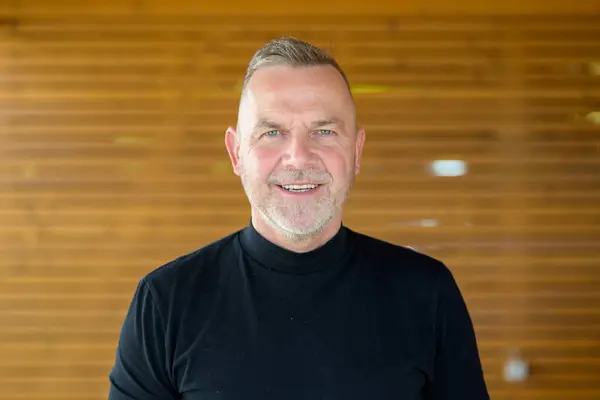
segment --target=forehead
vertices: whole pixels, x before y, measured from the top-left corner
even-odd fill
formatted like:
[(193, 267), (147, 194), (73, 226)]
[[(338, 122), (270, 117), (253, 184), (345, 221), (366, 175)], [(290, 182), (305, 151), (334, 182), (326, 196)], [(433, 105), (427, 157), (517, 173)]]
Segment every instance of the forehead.
[(243, 97), (241, 110), (251, 114), (247, 117), (269, 116), (270, 113), (280, 117), (292, 115), (300, 116), (304, 115), (323, 118), (338, 118), (344, 120), (353, 118), (354, 108), (352, 98), (345, 82), (340, 73), (332, 66), (291, 67), (285, 66), (270, 66), (258, 69), (250, 79)]

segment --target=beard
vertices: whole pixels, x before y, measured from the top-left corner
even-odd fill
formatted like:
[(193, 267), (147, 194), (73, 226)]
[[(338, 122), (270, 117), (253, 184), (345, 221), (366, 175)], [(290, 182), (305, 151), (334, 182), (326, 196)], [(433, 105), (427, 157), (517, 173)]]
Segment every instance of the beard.
[(297, 242), (307, 240), (316, 236), (321, 232), (336, 215), (338, 210), (328, 198), (322, 197), (317, 199), (295, 200), (278, 200), (274, 199), (256, 204), (258, 210), (265, 219), (289, 239)]
[[(327, 172), (311, 170), (288, 170), (271, 174), (265, 183), (253, 181), (244, 167), (242, 172), (241, 177), (243, 186), (250, 203), (260, 214), (263, 219), (290, 241), (295, 242), (305, 241), (318, 236), (341, 211), (347, 199), (350, 188), (352, 184), (351, 178), (347, 186), (337, 196), (331, 192), (331, 177)], [(315, 195), (296, 199), (280, 196), (275, 186), (277, 182), (284, 182), (288, 183), (303, 180), (318, 182), (326, 182)], [(264, 186), (269, 191), (265, 191)]]

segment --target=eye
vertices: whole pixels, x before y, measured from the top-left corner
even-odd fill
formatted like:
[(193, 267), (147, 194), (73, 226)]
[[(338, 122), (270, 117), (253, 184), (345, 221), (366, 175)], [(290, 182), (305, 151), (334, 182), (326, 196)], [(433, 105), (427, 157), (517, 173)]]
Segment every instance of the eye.
[(331, 130), (325, 129), (321, 129), (317, 131), (319, 135), (323, 135), (327, 136), (328, 135), (332, 135), (334, 132)]
[(277, 130), (272, 130), (267, 132), (263, 135), (266, 136), (273, 137), (278, 135), (280, 132)]

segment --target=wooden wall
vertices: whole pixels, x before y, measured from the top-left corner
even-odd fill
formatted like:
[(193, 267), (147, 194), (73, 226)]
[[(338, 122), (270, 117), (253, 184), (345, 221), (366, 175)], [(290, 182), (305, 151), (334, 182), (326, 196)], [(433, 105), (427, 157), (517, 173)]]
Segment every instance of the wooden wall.
[[(217, 16), (205, 17), (198, 2), (150, 0), (56, 1), (0, 1), (0, 399), (103, 399), (106, 394), (119, 329), (138, 278), (162, 263), (240, 228), (248, 221), (248, 208), (241, 186), (231, 170), (222, 139), (227, 125), (235, 123), (239, 84), (252, 52), (270, 38), (289, 33), (332, 49), (354, 83), (360, 116), (368, 131), (363, 167), (348, 209), (346, 223), (352, 228), (441, 257), (453, 270), (469, 304), (476, 327), (487, 380), (494, 400), (596, 400), (600, 398), (600, 28), (598, 1), (462, 3), (454, 7), (445, 2), (354, 2), (344, 9), (335, 1), (318, 9), (316, 1), (304, 4), (303, 16), (273, 16), (283, 6), (260, 0), (245, 8), (240, 2), (211, 6)], [(502, 380), (502, 362), (514, 347), (532, 363), (532, 375), (526, 383), (512, 385)], [(437, 160), (464, 160), (468, 168), (465, 176), (439, 177), (430, 173), (430, 163)], [(259, 15), (248, 18), (225, 15), (229, 11)]]

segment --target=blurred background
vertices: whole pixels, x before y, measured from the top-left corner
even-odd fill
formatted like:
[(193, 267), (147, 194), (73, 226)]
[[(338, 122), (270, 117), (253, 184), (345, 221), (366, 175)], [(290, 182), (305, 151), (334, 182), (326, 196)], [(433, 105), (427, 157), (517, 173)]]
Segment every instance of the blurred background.
[(600, 400), (600, 4), (599, 0), (495, 1), (462, 0), (383, 1), (349, 0), (289, 2), (228, 0), (220, 4), (188, 0), (0, 0), (0, 399), (105, 399), (121, 323), (138, 279), (161, 264), (241, 228), (249, 222), (249, 209), (238, 178), (233, 174), (224, 146), (224, 129), (235, 124), (240, 85), (249, 59), (267, 40), (289, 34), (329, 49), (349, 75), (367, 137), (362, 171), (352, 194), (345, 221), (350, 228), (442, 258), (454, 273), (471, 310), (490, 393), (495, 400)]

